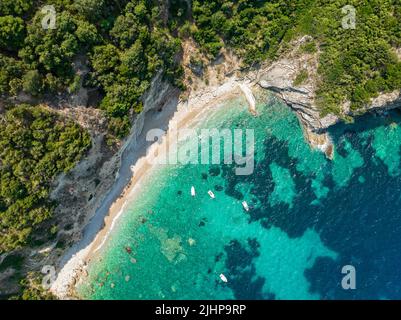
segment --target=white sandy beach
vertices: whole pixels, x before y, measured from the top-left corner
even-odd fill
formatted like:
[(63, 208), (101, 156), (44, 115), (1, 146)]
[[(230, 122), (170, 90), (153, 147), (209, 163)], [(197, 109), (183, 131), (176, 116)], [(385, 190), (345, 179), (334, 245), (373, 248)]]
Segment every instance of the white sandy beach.
[[(127, 203), (133, 199), (144, 178), (152, 168), (151, 161), (148, 157), (157, 155), (160, 150), (165, 150), (165, 144), (169, 142), (164, 139), (162, 143), (150, 143), (146, 141), (146, 134), (150, 129), (159, 128), (164, 130), (173, 127), (177, 129), (189, 127), (199, 116), (206, 115), (209, 108), (216, 107), (228, 99), (238, 97), (243, 93), (249, 104), (249, 109), (254, 115), (256, 111), (256, 102), (249, 83), (240, 83), (234, 79), (228, 79), (222, 86), (209, 87), (190, 95), (187, 101), (177, 103), (173, 101), (167, 102), (161, 112), (146, 114), (144, 126), (139, 136), (133, 141), (127, 140), (122, 148), (124, 152), (121, 157), (121, 162), (118, 174), (112, 188), (107, 195), (93, 217), (84, 229), (82, 239), (67, 251), (63, 257), (57, 277), (50, 290), (60, 299), (67, 299), (71, 297), (75, 283), (83, 273), (88, 263), (99, 251), (107, 240), (108, 236), (123, 212)], [(168, 128), (163, 128), (163, 123), (168, 123)]]

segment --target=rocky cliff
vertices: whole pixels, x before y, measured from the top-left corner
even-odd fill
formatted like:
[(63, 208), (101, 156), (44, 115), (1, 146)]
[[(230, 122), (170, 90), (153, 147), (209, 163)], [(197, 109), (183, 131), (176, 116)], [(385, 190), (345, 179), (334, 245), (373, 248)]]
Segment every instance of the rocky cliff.
[[(317, 72), (319, 52), (311, 53), (302, 52), (301, 46), (312, 39), (308, 36), (304, 36), (291, 44), (291, 49), (279, 59), (258, 72), (257, 82), (259, 86), (272, 92), (280, 98), (295, 111), (303, 127), (307, 139), (312, 146), (324, 151), (330, 159), (332, 156), (333, 147), (327, 132), (328, 128), (340, 121), (340, 117), (330, 114), (322, 117), (316, 102), (316, 93), (318, 78)], [(383, 94), (372, 100), (370, 104), (366, 106), (364, 112), (389, 110), (394, 108), (401, 107), (401, 93), (399, 90), (394, 92)], [(345, 103), (342, 107), (343, 115), (353, 117), (359, 115), (352, 113), (349, 109), (349, 104)]]

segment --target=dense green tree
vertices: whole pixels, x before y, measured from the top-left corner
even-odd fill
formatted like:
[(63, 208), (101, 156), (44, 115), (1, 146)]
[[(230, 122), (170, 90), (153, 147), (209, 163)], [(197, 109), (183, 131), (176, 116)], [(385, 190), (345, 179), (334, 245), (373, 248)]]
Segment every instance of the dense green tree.
[(308, 1), (294, 1), (289, 4), (288, 1), (277, 0), (269, 1), (234, 1), (214, 0), (210, 1), (202, 0), (193, 0), (193, 16), (197, 27), (193, 35), (195, 40), (213, 57), (217, 55), (225, 43), (234, 48), (236, 52), (244, 58), (246, 64), (250, 65), (270, 57), (274, 56), (285, 34), (290, 28), (294, 26), (297, 20), (297, 16), (307, 5)]
[(25, 45), (18, 55), (23, 58), (26, 63), (34, 68), (38, 68), (51, 73), (57, 76), (64, 77), (71, 75), (72, 69), (71, 65), (72, 59), (79, 50), (79, 42), (75, 35), (76, 25), (72, 16), (67, 12), (63, 12), (57, 15), (57, 27), (54, 29), (42, 29), (41, 20), (43, 16), (41, 13), (35, 16), (34, 21), (28, 27), (28, 34), (25, 40)]
[(21, 18), (9, 15), (7, 16), (0, 16), (0, 48), (7, 50), (13, 51), (22, 46), (25, 35), (25, 31), (24, 22)]
[(13, 96), (17, 94), (22, 87), (22, 83), (20, 79), (21, 79), (25, 71), (25, 67), (24, 63), (13, 58), (5, 56), (0, 53), (0, 95), (9, 94)]
[(127, 48), (135, 42), (138, 37), (145, 38), (148, 36), (148, 29), (146, 25), (141, 25), (134, 13), (128, 12), (124, 15), (122, 15), (117, 18), (111, 31), (110, 30), (110, 34), (113, 38), (116, 44), (117, 44), (123, 48)]
[[(302, 51), (308, 53), (320, 53), (319, 83), (317, 100), (323, 114), (330, 112), (341, 113), (341, 105), (348, 99), (354, 110), (361, 109), (370, 99), (378, 94), (399, 88), (400, 79), (399, 62), (393, 51), (401, 46), (401, 4), (392, 0), (375, 1), (361, 0), (352, 0), (346, 3), (341, 0), (299, 0), (295, 1), (275, 0), (242, 1), (236, 0), (170, 0), (168, 4), (145, 0), (59, 0), (40, 2), (29, 0), (3, 0), (0, 4), (0, 46), (3, 50), (0, 56), (0, 83), (0, 94), (16, 95), (22, 89), (33, 88), (27, 85), (29, 78), (40, 79), (43, 83), (41, 90), (30, 90), (36, 92), (49, 90), (60, 91), (73, 87), (77, 78), (72, 68), (73, 59), (79, 54), (89, 56), (91, 70), (89, 77), (85, 83), (100, 88), (106, 99), (101, 105), (109, 114), (127, 115), (130, 110), (140, 110), (140, 96), (148, 86), (152, 77), (159, 71), (177, 86), (182, 88), (182, 70), (179, 59), (181, 48), (177, 35), (194, 38), (204, 52), (212, 58), (217, 56), (224, 45), (232, 48), (243, 60), (245, 66), (252, 66), (267, 59), (275, 59), (279, 48), (293, 38), (307, 34), (315, 38)], [(44, 30), (41, 25), (42, 16), (41, 7), (46, 4), (54, 4), (57, 14), (57, 29)], [(357, 11), (357, 29), (347, 31), (341, 27), (342, 9), (345, 4), (354, 6)], [(122, 87), (135, 96), (136, 101), (124, 94), (119, 101), (116, 93), (120, 93)], [(29, 70), (37, 70), (41, 76), (35, 75)], [(13, 54), (18, 49), (20, 60)]]
[(34, 96), (36, 96), (40, 94), (43, 88), (43, 82), (42, 78), (40, 74), (37, 70), (29, 70), (24, 76), (22, 80), (22, 87), (24, 90), (26, 92), (33, 95)]
[(72, 64), (73, 60), (79, 52), (85, 48), (89, 48), (100, 40), (96, 27), (88, 22), (77, 18), (67, 11), (63, 11), (57, 15), (56, 29), (42, 29), (41, 20), (44, 15), (40, 12), (33, 18), (32, 22), (28, 27), (28, 33), (25, 39), (24, 47), (20, 50), (19, 55), (28, 66), (33, 69), (37, 69), (43, 76), (45, 80), (45, 86), (49, 89), (53, 88), (52, 83), (47, 83), (47, 79), (57, 78), (56, 81), (63, 83), (67, 87), (74, 79)]
[[(153, 29), (152, 23), (153, 5), (150, 1), (136, 0), (128, 3), (125, 8), (123, 14), (116, 19), (110, 33), (113, 42), (94, 47), (91, 57), (91, 65), (93, 69), (91, 76), (93, 85), (101, 87), (105, 93), (105, 97), (101, 104), (101, 108), (105, 110), (110, 119), (112, 131), (119, 137), (128, 132), (127, 127), (129, 123), (126, 117), (131, 110), (135, 113), (142, 111), (141, 97), (148, 88), (152, 79), (158, 71), (162, 71), (169, 80), (178, 84), (181, 77), (179, 63), (174, 58), (181, 48), (179, 43), (164, 30)], [(117, 121), (118, 116), (124, 121)]]
[(105, 87), (105, 88), (111, 86), (115, 80), (115, 74), (117, 69), (120, 64), (120, 54), (118, 48), (111, 44), (106, 45), (98, 46), (94, 48), (94, 52), (91, 58), (91, 62), (94, 70), (93, 77), (94, 75), (94, 84)]
[(70, 170), (83, 155), (90, 145), (90, 136), (76, 124), (60, 118), (55, 114), (40, 107), (22, 105), (13, 108), (6, 113), (4, 118), (0, 123), (0, 130), (2, 134), (0, 138), (0, 186), (0, 253), (26, 245), (32, 232), (52, 216), (53, 204), (49, 200), (49, 187), (51, 182), (58, 173)]
[[(401, 5), (391, 0), (373, 1), (353, 1), (346, 3), (339, 1), (331, 1), (317, 0), (313, 4), (297, 26), (297, 33), (308, 34), (314, 37), (317, 43), (321, 44), (321, 50), (319, 70), (320, 78), (318, 93), (318, 102), (323, 114), (331, 112), (341, 115), (341, 105), (346, 101), (350, 101), (352, 110), (361, 110), (369, 103), (370, 99), (376, 96), (380, 93), (395, 90), (400, 82), (400, 63), (394, 52), (396, 47), (401, 44), (397, 40), (400, 33), (400, 24), (395, 22), (394, 17), (400, 14)], [(342, 7), (346, 5), (353, 5), (356, 10), (356, 29), (346, 29), (342, 27)]]
[(99, 35), (95, 26), (86, 21), (81, 20), (77, 20), (76, 22), (77, 28), (75, 32), (75, 34), (81, 46), (85, 47), (89, 47), (89, 48), (98, 43), (100, 39)]
[(91, 20), (95, 20), (100, 17), (104, 8), (105, 2), (104, 0), (75, 0), (73, 6), (78, 12), (79, 14), (83, 15), (86, 19)]
[(149, 75), (147, 71), (147, 56), (145, 55), (144, 48), (139, 38), (128, 50), (124, 51), (121, 57), (121, 64), (119, 68), (119, 72), (120, 72), (122, 76), (129, 77), (139, 77), (143, 79), (147, 79)]
[(0, 3), (0, 15), (8, 15), (21, 16), (31, 8), (33, 4), (33, 0), (2, 0)]

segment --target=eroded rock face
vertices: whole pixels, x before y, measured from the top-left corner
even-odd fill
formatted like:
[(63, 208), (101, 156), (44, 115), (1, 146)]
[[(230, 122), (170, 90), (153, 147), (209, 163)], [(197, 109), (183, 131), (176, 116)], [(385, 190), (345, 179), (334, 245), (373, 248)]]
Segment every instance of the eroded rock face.
[[(300, 39), (292, 43), (292, 50), (282, 58), (260, 71), (257, 83), (263, 88), (272, 91), (295, 111), (304, 129), (305, 136), (312, 147), (315, 147), (325, 152), (330, 159), (333, 147), (326, 129), (340, 121), (338, 116), (331, 114), (322, 117), (315, 102), (316, 98), (317, 81), (318, 77), (317, 73), (319, 52), (313, 53), (302, 53), (300, 49), (303, 44), (313, 39), (309, 36), (305, 36)], [(393, 92), (379, 95), (377, 98), (371, 100), (370, 104), (366, 106), (363, 112), (357, 112), (359, 114), (371, 111), (387, 110), (401, 107), (401, 91), (397, 90)], [(357, 116), (349, 108), (349, 103), (345, 103), (341, 108), (344, 115)], [(308, 76), (300, 84), (299, 76), (302, 72)]]
[(388, 110), (401, 107), (401, 90), (397, 90), (390, 93), (382, 94), (377, 97), (377, 98), (372, 99), (371, 104), (365, 108), (369, 111), (374, 110)]
[[(293, 43), (293, 48), (287, 56), (275, 62), (262, 72), (258, 82), (261, 87), (269, 90), (275, 93), (295, 111), (302, 124), (309, 130), (316, 132), (320, 132), (338, 121), (337, 116), (329, 115), (322, 118), (315, 104), (316, 78), (318, 63), (318, 52), (312, 54), (300, 53), (300, 47), (304, 44), (311, 40), (311, 37), (306, 36)], [(302, 73), (306, 74), (306, 79), (300, 83), (297, 83), (297, 78)]]
[(67, 174), (60, 175), (56, 181), (51, 197), (60, 200), (59, 205), (56, 210), (56, 215), (62, 217), (66, 217), (63, 226), (74, 221), (74, 226), (71, 230), (63, 232), (71, 235), (75, 240), (81, 238), (82, 225), (85, 225), (93, 215), (107, 193), (117, 178), (121, 165), (122, 160), (137, 143), (137, 139), (144, 127), (146, 113), (151, 110), (161, 108), (169, 97), (176, 90), (162, 79), (161, 73), (154, 78), (148, 91), (144, 95), (143, 100), (143, 111), (133, 119), (133, 125), (130, 134), (125, 140), (119, 150), (115, 153), (106, 146), (104, 138), (107, 132), (104, 121), (99, 110), (79, 107), (62, 109), (58, 112), (63, 112), (85, 127), (91, 132), (92, 142), (92, 147), (85, 158), (76, 165), (76, 167)]
[(338, 121), (338, 117), (331, 115), (321, 117), (318, 109), (315, 104), (316, 78), (318, 63), (318, 53), (309, 54), (300, 52), (300, 47), (306, 42), (311, 41), (311, 37), (306, 36), (293, 43), (293, 48), (289, 54), (272, 64), (261, 72), (257, 83), (263, 88), (269, 90), (274, 93), (295, 111), (303, 129), (305, 137), (311, 146), (325, 153), (328, 158), (332, 160), (333, 152), (333, 145), (331, 140), (325, 129)]

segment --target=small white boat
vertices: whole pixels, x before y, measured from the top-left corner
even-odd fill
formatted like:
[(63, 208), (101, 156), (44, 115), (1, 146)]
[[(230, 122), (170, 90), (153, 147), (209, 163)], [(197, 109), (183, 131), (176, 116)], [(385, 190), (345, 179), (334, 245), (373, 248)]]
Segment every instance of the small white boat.
[(214, 199), (215, 197), (214, 193), (210, 190), (209, 189), (208, 193), (211, 198)]
[(222, 281), (226, 283), (228, 282), (228, 280), (224, 274), (220, 274), (220, 276), (219, 276)]
[(193, 196), (193, 198), (196, 194), (196, 192), (194, 186), (192, 186), (191, 189), (191, 196)]
[(247, 211), (249, 211), (249, 207), (246, 201), (244, 201), (242, 202), (243, 208)]

